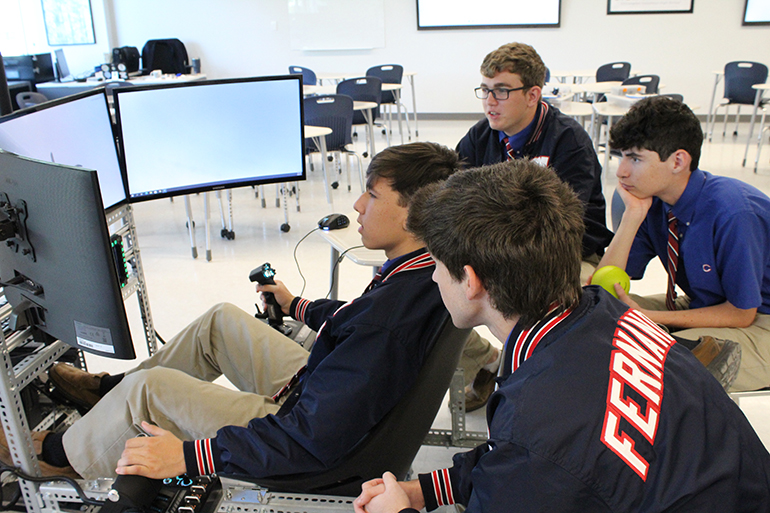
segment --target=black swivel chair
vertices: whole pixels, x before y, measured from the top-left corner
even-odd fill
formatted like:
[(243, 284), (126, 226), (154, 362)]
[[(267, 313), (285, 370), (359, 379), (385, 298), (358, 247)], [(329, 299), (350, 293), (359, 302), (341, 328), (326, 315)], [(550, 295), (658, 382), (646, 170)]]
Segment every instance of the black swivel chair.
[[(348, 148), (352, 141), (353, 101), (351, 97), (344, 95), (320, 95), (303, 98), (304, 118), (304, 123), (308, 125), (326, 127), (331, 129), (332, 133), (325, 136), (327, 151), (335, 154), (338, 174), (341, 173), (341, 156), (344, 152), (347, 161), (352, 154), (357, 158), (359, 179), (362, 193), (364, 188), (362, 164), (360, 156)], [(309, 153), (321, 151), (311, 139), (306, 139), (306, 151)], [(349, 164), (347, 165), (348, 191), (351, 189)], [(334, 179), (331, 186), (336, 189), (339, 183)], [(333, 157), (328, 156), (330, 163)]]
[(433, 337), (433, 346), (411, 391), (364, 437), (344, 460), (337, 466), (321, 472), (298, 474), (267, 479), (255, 479), (239, 475), (233, 477), (250, 481), (274, 491), (352, 496), (360, 495), (361, 483), (380, 476), (386, 471), (392, 471), (399, 480), (404, 479), (443, 401), (469, 333), (469, 329), (461, 330), (453, 326), (449, 313), (444, 313), (442, 321)]
[(660, 78), (658, 75), (639, 75), (624, 80), (622, 85), (640, 85), (645, 87), (644, 94), (658, 94)]
[[(380, 78), (383, 84), (401, 84), (403, 76), (403, 66), (395, 64), (387, 64), (372, 67), (367, 70), (366, 75)], [(388, 125), (389, 133), (392, 133), (391, 123), (392, 117), (390, 106), (394, 105), (399, 109), (399, 113), (403, 108), (409, 140), (411, 140), (411, 130), (409, 125), (408, 112), (406, 108), (400, 100), (400, 94), (395, 91), (382, 91), (381, 96), (381, 105), (388, 105)], [(401, 139), (403, 144), (403, 134)]]
[[(709, 141), (711, 141), (717, 112), (720, 107), (725, 107), (723, 135), (725, 135), (729, 113), (729, 108), (732, 104), (737, 106), (735, 130), (732, 135), (737, 135), (737, 131), (741, 105), (753, 106), (756, 96), (756, 90), (752, 88), (753, 85), (765, 83), (768, 76), (768, 67), (761, 63), (746, 61), (734, 61), (726, 64), (724, 70), (724, 99), (714, 110), (709, 131)], [(758, 106), (764, 111), (766, 105), (770, 103), (770, 99), (762, 99)]]
[[(381, 99), (381, 92), (382, 81), (377, 77), (371, 76), (363, 77), (344, 80), (337, 85), (336, 93), (350, 96), (355, 101), (375, 102), (377, 107), (371, 109), (371, 114), (375, 125), (383, 126), (375, 121), (379, 116), (379, 110)], [(353, 125), (367, 125), (367, 137), (374, 137), (374, 134), (369, 134), (368, 128), (368, 124), (365, 117), (361, 111), (354, 111)], [(390, 146), (389, 136), (386, 130), (385, 134), (388, 146)], [(369, 156), (367, 151), (362, 155), (365, 157)]]
[(188, 55), (184, 44), (178, 39), (165, 39), (151, 40), (147, 41), (142, 50), (142, 74), (147, 75), (154, 70), (160, 70), (165, 74), (189, 74), (193, 68), (189, 65)]

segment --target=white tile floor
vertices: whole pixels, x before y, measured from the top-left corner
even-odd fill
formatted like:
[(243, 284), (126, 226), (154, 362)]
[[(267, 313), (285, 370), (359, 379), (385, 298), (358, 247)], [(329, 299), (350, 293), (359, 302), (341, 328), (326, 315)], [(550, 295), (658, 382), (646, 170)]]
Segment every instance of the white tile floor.
[[(332, 211), (326, 202), (321, 172), (308, 172), (308, 180), (301, 183), (301, 212), (296, 212), (292, 197), (289, 212), (291, 230), (285, 234), (278, 229), (283, 221), (283, 210), (275, 207), (275, 186), (267, 186), (268, 207), (263, 209), (250, 188), (233, 190), (234, 241), (219, 238), (220, 222), (216, 199), (211, 194), (212, 260), (206, 262), (203, 225), (203, 194), (192, 198), (196, 227), (199, 258), (191, 258), (183, 198), (158, 200), (135, 205), (134, 210), (154, 323), (157, 331), (167, 339), (216, 302), (227, 301), (253, 312), (256, 299), (253, 284), (248, 281), (248, 271), (265, 262), (270, 262), (290, 289), (299, 295), (303, 282), (293, 256), (298, 241), (315, 227), (318, 220)], [(714, 142), (704, 144), (701, 168), (715, 173), (739, 178), (770, 194), (770, 164), (766, 158), (761, 162), (758, 174), (741, 166), (748, 127), (743, 125), (738, 138), (715, 136)], [(313, 233), (298, 246), (296, 256), (306, 283), (303, 295), (309, 298), (323, 297), (329, 290), (329, 246)], [(467, 121), (436, 121), (420, 120), (420, 137), (412, 140), (433, 141), (453, 147), (473, 122)], [(355, 298), (371, 279), (371, 270), (345, 260), (341, 265), (340, 298)], [(741, 406), (764, 441), (770, 448), (770, 397), (743, 399)], [(450, 465), (455, 449), (425, 447), (418, 455), (413, 468), (419, 472)], [(661, 265), (652, 264), (644, 281), (632, 283), (633, 291), (640, 293), (660, 292), (665, 286), (665, 273)], [(343, 175), (343, 185), (332, 193), (336, 212), (351, 212), (353, 203), (361, 192), (354, 174), (352, 192), (348, 192)], [(121, 371), (133, 366), (131, 362), (108, 360), (88, 356), (89, 368), (93, 371)], [(132, 297), (127, 304), (136, 346), (142, 350), (144, 344), (136, 300)], [(604, 175), (605, 195), (609, 199), (617, 181), (614, 174), (618, 162), (613, 160)], [(485, 431), (485, 415), (482, 410), (469, 415), (468, 428)], [(451, 425), (448, 409), (443, 407), (434, 423), (436, 427), (447, 428)], [(364, 146), (362, 133), (355, 148), (361, 153)], [(382, 148), (386, 142), (378, 133), (377, 144)], [(753, 163), (755, 148), (749, 151), (749, 161)]]

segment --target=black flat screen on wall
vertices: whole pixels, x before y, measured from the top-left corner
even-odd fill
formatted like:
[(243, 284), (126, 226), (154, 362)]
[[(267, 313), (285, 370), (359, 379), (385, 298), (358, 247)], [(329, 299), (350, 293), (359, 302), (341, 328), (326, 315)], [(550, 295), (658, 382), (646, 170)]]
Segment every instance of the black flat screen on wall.
[(509, 0), (500, 4), (481, 6), (477, 3), (464, 0), (416, 0), (417, 8), (417, 20), (418, 30), (449, 29), (528, 27), (556, 28), (560, 26), (560, 8), (561, 0), (540, 0), (536, 2), (521, 0)]

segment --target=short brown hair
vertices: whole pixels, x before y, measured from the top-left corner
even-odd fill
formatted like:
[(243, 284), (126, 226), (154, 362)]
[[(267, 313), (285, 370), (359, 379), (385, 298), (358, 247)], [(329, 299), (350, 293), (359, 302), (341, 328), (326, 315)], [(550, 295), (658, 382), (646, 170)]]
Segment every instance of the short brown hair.
[(517, 73), (521, 78), (524, 87), (528, 89), (534, 86), (543, 87), (545, 81), (546, 67), (541, 58), (532, 46), (522, 43), (515, 42), (506, 44), (491, 52), (487, 55), (482, 63), (480, 70), (483, 76), (490, 78), (501, 72)]
[(459, 156), (455, 151), (441, 145), (430, 142), (418, 142), (402, 145), (389, 147), (377, 154), (372, 160), (366, 173), (367, 187), (371, 188), (377, 179), (382, 178), (388, 180), (392, 189), (399, 193), (399, 205), (407, 206), (412, 195), (420, 188), (428, 184), (445, 179), (461, 167)]
[(571, 189), (553, 171), (525, 159), (516, 160), (456, 173), (443, 183), (429, 185), (413, 197), (407, 222), (407, 228), (423, 241), (432, 255), (446, 266), (451, 276), (458, 281), (464, 278), (466, 264), (471, 266), (488, 293), (493, 307), (507, 318), (520, 317), (519, 322), (528, 327), (543, 318), (552, 304), (557, 301), (563, 309), (578, 303), (582, 293), (580, 281), (581, 251), (584, 228), (582, 203)]

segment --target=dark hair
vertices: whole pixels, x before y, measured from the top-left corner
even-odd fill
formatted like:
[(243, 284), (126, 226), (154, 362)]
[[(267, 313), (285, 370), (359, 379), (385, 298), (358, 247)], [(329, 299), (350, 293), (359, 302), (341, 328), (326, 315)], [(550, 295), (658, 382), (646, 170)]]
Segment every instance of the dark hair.
[(677, 150), (685, 150), (691, 157), (690, 171), (694, 170), (698, 167), (703, 139), (703, 133), (700, 122), (687, 105), (677, 100), (661, 96), (657, 96), (640, 100), (628, 112), (610, 131), (610, 144), (612, 148), (622, 151), (635, 148), (644, 149), (658, 153), (660, 160), (665, 161)]
[(515, 160), (456, 173), (445, 182), (427, 186), (413, 197), (406, 227), (424, 241), (432, 255), (446, 266), (451, 276), (458, 281), (465, 277), (464, 265), (472, 266), (490, 297), (492, 306), (507, 318), (519, 316), (522, 324), (529, 327), (545, 316), (550, 305), (556, 300), (564, 308), (575, 305), (581, 297), (580, 270), (583, 231), (583, 205), (568, 185), (561, 181), (551, 168), (546, 168), (525, 159)]
[(490, 78), (501, 72), (508, 72), (518, 74), (521, 78), (523, 86), (528, 89), (534, 86), (543, 87), (545, 79), (546, 67), (542, 60), (533, 47), (522, 43), (515, 42), (506, 44), (491, 52), (487, 55), (482, 63), (480, 70), (483, 76)]
[(407, 206), (412, 195), (420, 188), (428, 184), (445, 179), (461, 167), (460, 161), (456, 152), (444, 146), (430, 142), (420, 142), (403, 145), (389, 147), (377, 154), (372, 160), (367, 171), (367, 187), (372, 187), (376, 180), (382, 178), (388, 180), (392, 189), (400, 194), (399, 202), (400, 206)]

